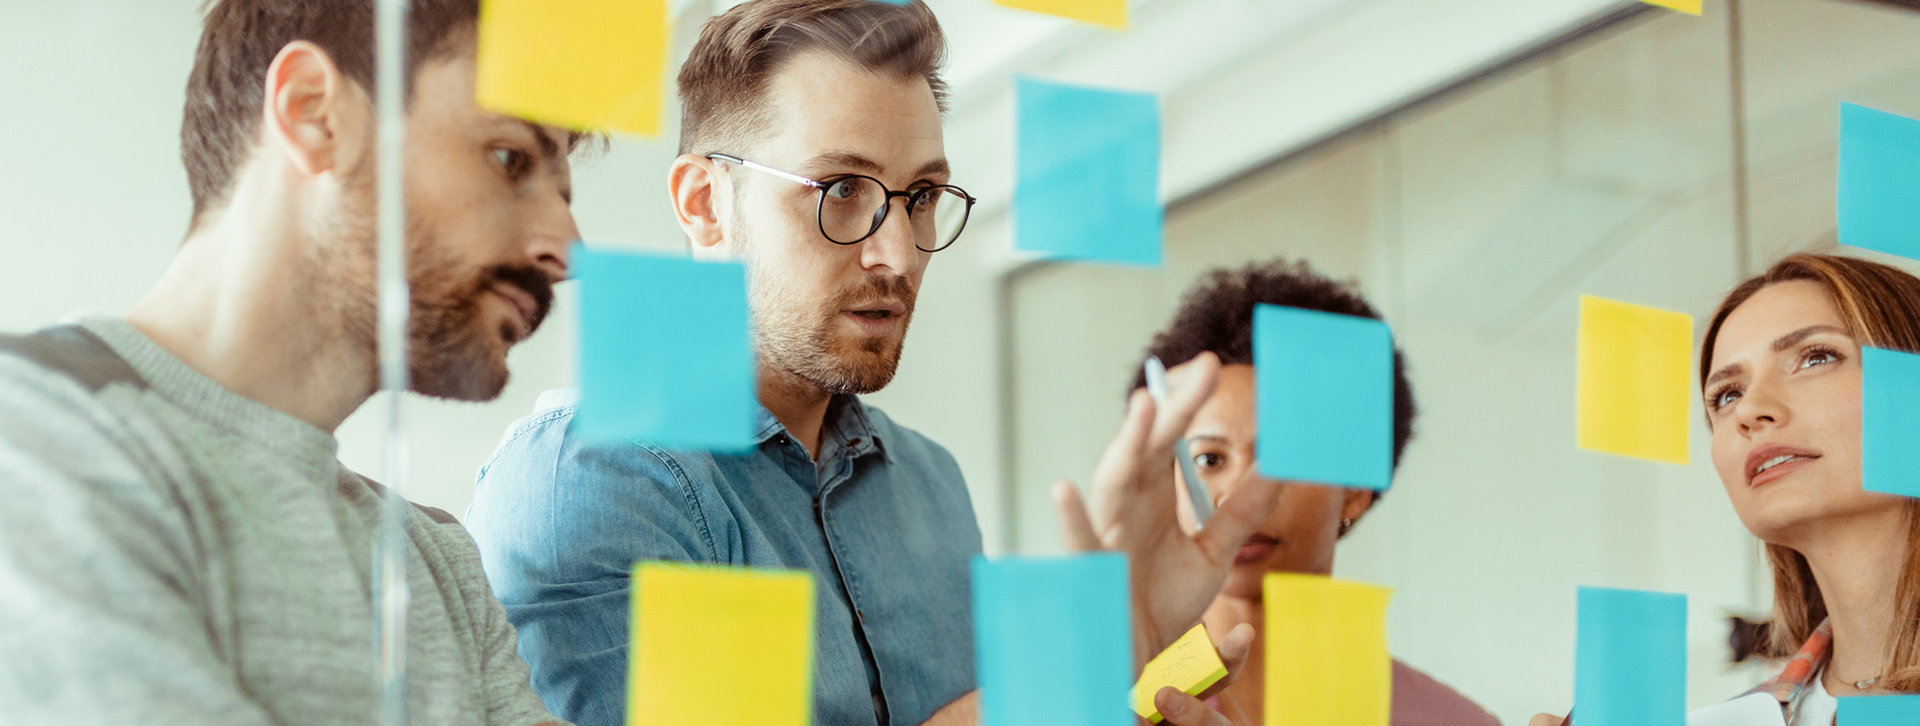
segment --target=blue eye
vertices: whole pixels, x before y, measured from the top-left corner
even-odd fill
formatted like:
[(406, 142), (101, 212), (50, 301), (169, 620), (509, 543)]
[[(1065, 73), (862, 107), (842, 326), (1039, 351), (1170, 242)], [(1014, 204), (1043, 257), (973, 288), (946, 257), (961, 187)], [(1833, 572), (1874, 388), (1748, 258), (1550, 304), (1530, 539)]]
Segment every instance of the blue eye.
[(1708, 402), (1709, 407), (1715, 410), (1718, 410), (1730, 404), (1741, 395), (1741, 391), (1734, 387), (1730, 386), (1721, 389), (1713, 393)]

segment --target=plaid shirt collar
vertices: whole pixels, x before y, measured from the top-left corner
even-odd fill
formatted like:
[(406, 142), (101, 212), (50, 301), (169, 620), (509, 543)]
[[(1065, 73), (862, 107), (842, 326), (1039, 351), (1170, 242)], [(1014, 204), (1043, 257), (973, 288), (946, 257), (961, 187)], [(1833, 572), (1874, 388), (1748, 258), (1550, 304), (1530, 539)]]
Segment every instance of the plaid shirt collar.
[(1823, 621), (1808, 638), (1801, 648), (1788, 662), (1779, 674), (1759, 686), (1752, 692), (1767, 693), (1777, 699), (1786, 711), (1786, 722), (1792, 723), (1799, 706), (1801, 697), (1824, 668), (1831, 656), (1832, 635), (1830, 622)]

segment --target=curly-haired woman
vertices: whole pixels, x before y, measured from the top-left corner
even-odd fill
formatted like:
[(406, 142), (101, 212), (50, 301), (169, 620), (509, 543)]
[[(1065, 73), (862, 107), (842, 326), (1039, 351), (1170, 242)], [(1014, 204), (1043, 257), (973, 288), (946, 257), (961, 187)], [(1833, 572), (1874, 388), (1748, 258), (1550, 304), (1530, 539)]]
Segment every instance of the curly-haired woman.
[[(1352, 288), (1315, 273), (1307, 263), (1278, 260), (1237, 269), (1212, 271), (1190, 289), (1172, 323), (1154, 338), (1148, 353), (1172, 366), (1211, 351), (1222, 363), (1216, 388), (1185, 434), (1199, 475), (1216, 501), (1260, 476), (1253, 465), (1256, 434), (1252, 325), (1255, 304), (1271, 304), (1377, 319), (1380, 314)], [(1331, 574), (1336, 544), (1382, 495), (1380, 491), (1286, 482), (1261, 527), (1241, 545), (1228, 579), (1203, 618), (1212, 632), (1221, 633), (1242, 622), (1256, 626), (1256, 640), (1236, 681), (1209, 703), (1236, 726), (1262, 724), (1264, 676), (1262, 578), (1269, 572)], [(1497, 720), (1466, 697), (1396, 659), (1393, 664), (1392, 725), (1397, 726), (1477, 726), (1498, 724)], [(1393, 459), (1395, 466), (1412, 434), (1416, 409), (1399, 351), (1394, 352)], [(1146, 386), (1143, 378), (1135, 381), (1135, 389)]]

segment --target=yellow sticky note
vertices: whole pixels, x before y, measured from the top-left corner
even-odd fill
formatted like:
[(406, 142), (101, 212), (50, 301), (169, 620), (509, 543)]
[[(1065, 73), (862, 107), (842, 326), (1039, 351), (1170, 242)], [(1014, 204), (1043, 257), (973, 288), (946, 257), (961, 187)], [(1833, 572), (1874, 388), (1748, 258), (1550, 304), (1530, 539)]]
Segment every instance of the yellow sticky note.
[(1659, 6), (1695, 15), (1702, 15), (1703, 0), (1641, 0), (1647, 4)]
[(1311, 575), (1271, 572), (1263, 580), (1266, 626), (1264, 722), (1270, 726), (1389, 726), (1393, 668), (1386, 643), (1385, 620), (1390, 588)]
[(998, 5), (1068, 18), (1123, 31), (1128, 28), (1128, 0), (993, 0)]
[(1154, 696), (1164, 687), (1171, 686), (1189, 694), (1198, 695), (1226, 676), (1227, 670), (1213, 646), (1203, 623), (1195, 626), (1149, 662), (1134, 687), (1133, 706), (1135, 712), (1154, 724), (1164, 720), (1154, 703)]
[(1582, 295), (1577, 358), (1577, 437), (1580, 448), (1683, 465), (1689, 463), (1689, 410), (1692, 393), (1689, 370), (1693, 319), (1685, 314)]
[(606, 129), (649, 136), (659, 134), (668, 51), (668, 12), (666, 0), (484, 0), (481, 13), (478, 42), (477, 97), (480, 106), (546, 124), (579, 129)]
[(810, 722), (815, 600), (813, 579), (809, 573), (640, 561), (634, 569), (627, 726), (704, 724), (710, 726), (805, 726)]

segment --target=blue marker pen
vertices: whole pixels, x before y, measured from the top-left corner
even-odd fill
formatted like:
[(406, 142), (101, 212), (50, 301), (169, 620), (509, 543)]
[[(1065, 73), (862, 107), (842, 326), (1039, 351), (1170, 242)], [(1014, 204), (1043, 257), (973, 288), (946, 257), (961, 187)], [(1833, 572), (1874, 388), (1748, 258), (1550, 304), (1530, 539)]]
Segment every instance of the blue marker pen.
[[(1199, 477), (1183, 432), (1181, 437), (1176, 441), (1176, 460), (1188, 491), (1197, 523), (1203, 527), (1214, 511), (1211, 499)], [(1149, 393), (1157, 404), (1164, 405), (1169, 395), (1165, 365), (1155, 356), (1149, 356), (1145, 363), (1145, 376)]]

